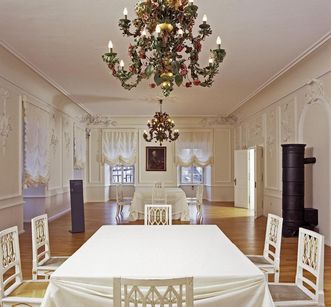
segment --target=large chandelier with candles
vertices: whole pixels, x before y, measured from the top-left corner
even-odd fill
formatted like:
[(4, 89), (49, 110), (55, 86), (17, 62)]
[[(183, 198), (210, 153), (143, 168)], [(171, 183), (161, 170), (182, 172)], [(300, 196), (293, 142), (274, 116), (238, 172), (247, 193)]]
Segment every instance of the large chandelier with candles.
[(162, 102), (164, 101), (160, 100), (160, 112), (156, 112), (152, 120), (148, 121), (147, 125), (149, 129), (148, 133), (145, 129), (143, 136), (146, 141), (150, 142), (154, 139), (157, 144), (159, 141), (160, 147), (164, 141), (169, 141), (169, 142), (177, 140), (179, 136), (179, 132), (177, 129), (173, 130), (175, 126), (174, 121), (170, 118), (168, 114), (162, 111)]
[(189, 88), (193, 86), (211, 87), (215, 76), (219, 72), (219, 68), (226, 54), (225, 50), (221, 48), (221, 38), (217, 37), (217, 48), (210, 51), (209, 63), (204, 67), (200, 67), (199, 56), (202, 49), (202, 42), (213, 33), (205, 14), (196, 36), (192, 34), (198, 13), (198, 6), (194, 4), (194, 0), (145, 0), (137, 3), (135, 7), (136, 18), (131, 21), (128, 17), (128, 10), (124, 9), (124, 18), (120, 19), (119, 26), (125, 36), (134, 38), (128, 49), (131, 64), (125, 67), (124, 61), (119, 59), (111, 40), (108, 45), (109, 51), (102, 56), (104, 61), (112, 72), (113, 76), (120, 80), (122, 87), (129, 90), (137, 86), (142, 80), (153, 78), (150, 88), (161, 87), (164, 96), (169, 96), (175, 85)]

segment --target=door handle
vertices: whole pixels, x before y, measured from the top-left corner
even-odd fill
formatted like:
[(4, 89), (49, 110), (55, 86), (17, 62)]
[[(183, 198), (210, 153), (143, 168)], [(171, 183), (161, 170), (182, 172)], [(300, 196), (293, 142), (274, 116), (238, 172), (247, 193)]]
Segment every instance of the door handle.
[(235, 177), (234, 179), (234, 183), (236, 186), (237, 182), (237, 179)]

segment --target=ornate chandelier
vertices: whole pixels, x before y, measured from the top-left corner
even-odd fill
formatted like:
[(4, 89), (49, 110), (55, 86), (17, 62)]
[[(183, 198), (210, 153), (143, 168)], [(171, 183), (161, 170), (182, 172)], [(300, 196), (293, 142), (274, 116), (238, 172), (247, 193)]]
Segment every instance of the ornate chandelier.
[(179, 136), (179, 132), (176, 128), (174, 131), (172, 130), (175, 126), (174, 121), (170, 118), (168, 114), (162, 111), (162, 105), (163, 101), (160, 99), (160, 112), (156, 112), (152, 120), (148, 121), (147, 125), (149, 129), (148, 133), (145, 129), (143, 136), (146, 141), (151, 142), (154, 138), (156, 143), (159, 142), (161, 147), (164, 141), (169, 141), (169, 142), (177, 140)]
[[(202, 49), (201, 41), (212, 34), (212, 30), (207, 21), (207, 16), (203, 15), (203, 22), (199, 26), (198, 36), (193, 36), (193, 29), (198, 13), (198, 6), (194, 5), (194, 0), (145, 0), (137, 3), (135, 9), (137, 17), (131, 21), (128, 17), (128, 10), (124, 9), (124, 18), (120, 19), (119, 26), (125, 36), (134, 38), (128, 49), (131, 62), (126, 70), (124, 61), (119, 59), (113, 48), (112, 40), (108, 45), (109, 51), (102, 56), (103, 60), (112, 72), (113, 76), (120, 80), (122, 87), (129, 90), (135, 87), (144, 79), (154, 78), (154, 82), (150, 83), (151, 89), (160, 86), (164, 96), (169, 96), (175, 85), (188, 88), (194, 86), (210, 87), (213, 83), (214, 77), (218, 73), (220, 64), (226, 55), (225, 49), (221, 49), (221, 38), (217, 38), (217, 48), (210, 51), (209, 65), (201, 68), (199, 62), (199, 55)], [(133, 30), (130, 29), (133, 24)]]

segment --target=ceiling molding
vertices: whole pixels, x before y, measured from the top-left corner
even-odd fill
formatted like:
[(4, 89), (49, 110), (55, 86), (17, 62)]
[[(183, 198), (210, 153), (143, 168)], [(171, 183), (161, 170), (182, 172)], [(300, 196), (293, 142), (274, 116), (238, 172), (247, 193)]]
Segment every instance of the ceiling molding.
[(82, 104), (71, 97), (69, 92), (67, 91), (61, 86), (43, 72), (33, 64), (29, 61), (11, 46), (6, 42), (4, 40), (0, 40), (0, 45), (4, 48), (10, 53), (17, 58), (31, 69), (42, 78), (46, 81), (52, 86), (59, 91), (71, 101), (75, 104), (80, 108), (89, 114), (91, 114), (91, 112), (84, 106)]
[(282, 76), (292, 68), (296, 65), (303, 60), (317, 49), (325, 43), (331, 38), (331, 32), (328, 32), (315, 43), (307, 49), (297, 57), (269, 79), (249, 95), (230, 111), (228, 115), (229, 116), (233, 114), (241, 107), (250, 100), (256, 96), (267, 87), (272, 83)]

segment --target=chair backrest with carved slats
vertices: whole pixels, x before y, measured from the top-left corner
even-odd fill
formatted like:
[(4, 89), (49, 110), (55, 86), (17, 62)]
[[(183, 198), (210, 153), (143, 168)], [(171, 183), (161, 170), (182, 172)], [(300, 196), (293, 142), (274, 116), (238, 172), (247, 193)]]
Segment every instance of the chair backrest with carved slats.
[(117, 184), (115, 190), (116, 188), (116, 200), (118, 204), (123, 202), (124, 200), (123, 192), (123, 188), (121, 184)]
[(297, 286), (301, 288), (304, 292), (314, 300), (320, 304), (324, 303), (323, 278), (324, 280), (324, 239), (323, 235), (317, 233), (306, 229), (300, 228), (299, 231), (297, 265), (296, 282)]
[(158, 182), (157, 181), (154, 185), (152, 192), (152, 204), (166, 204), (167, 202), (167, 196), (165, 188), (164, 183)]
[(37, 269), (37, 266), (41, 265), (47, 261), (51, 257), (50, 252), (49, 232), (48, 229), (48, 218), (47, 213), (36, 217), (31, 220), (32, 240), (32, 250), (33, 270)]
[(0, 303), (2, 298), (12, 291), (12, 289), (22, 282), (22, 274), (21, 267), (20, 254), (18, 234), (18, 230), (17, 225), (8, 229), (4, 230), (0, 232)]
[(164, 306), (175, 307), (175, 306), (180, 307), (184, 306), (189, 307), (193, 307), (193, 277), (188, 278), (179, 278), (160, 280), (144, 280), (136, 279), (114, 278), (114, 307), (119, 307), (123, 306), (126, 307), (133, 306), (138, 307), (155, 306), (166, 307)]
[(201, 205), (203, 201), (203, 197), (204, 187), (203, 185), (198, 185), (196, 192), (196, 196), (197, 202)]
[(276, 265), (274, 266), (279, 269), (280, 263), (280, 258), (281, 244), (282, 234), (283, 218), (276, 215), (270, 214), (268, 214), (267, 226), (266, 231), (264, 249), (264, 257), (269, 260)]
[(160, 225), (158, 226), (165, 225), (171, 225), (172, 223), (172, 206), (170, 205), (166, 205), (160, 204), (158, 205), (145, 205), (145, 215), (144, 224), (147, 225)]

